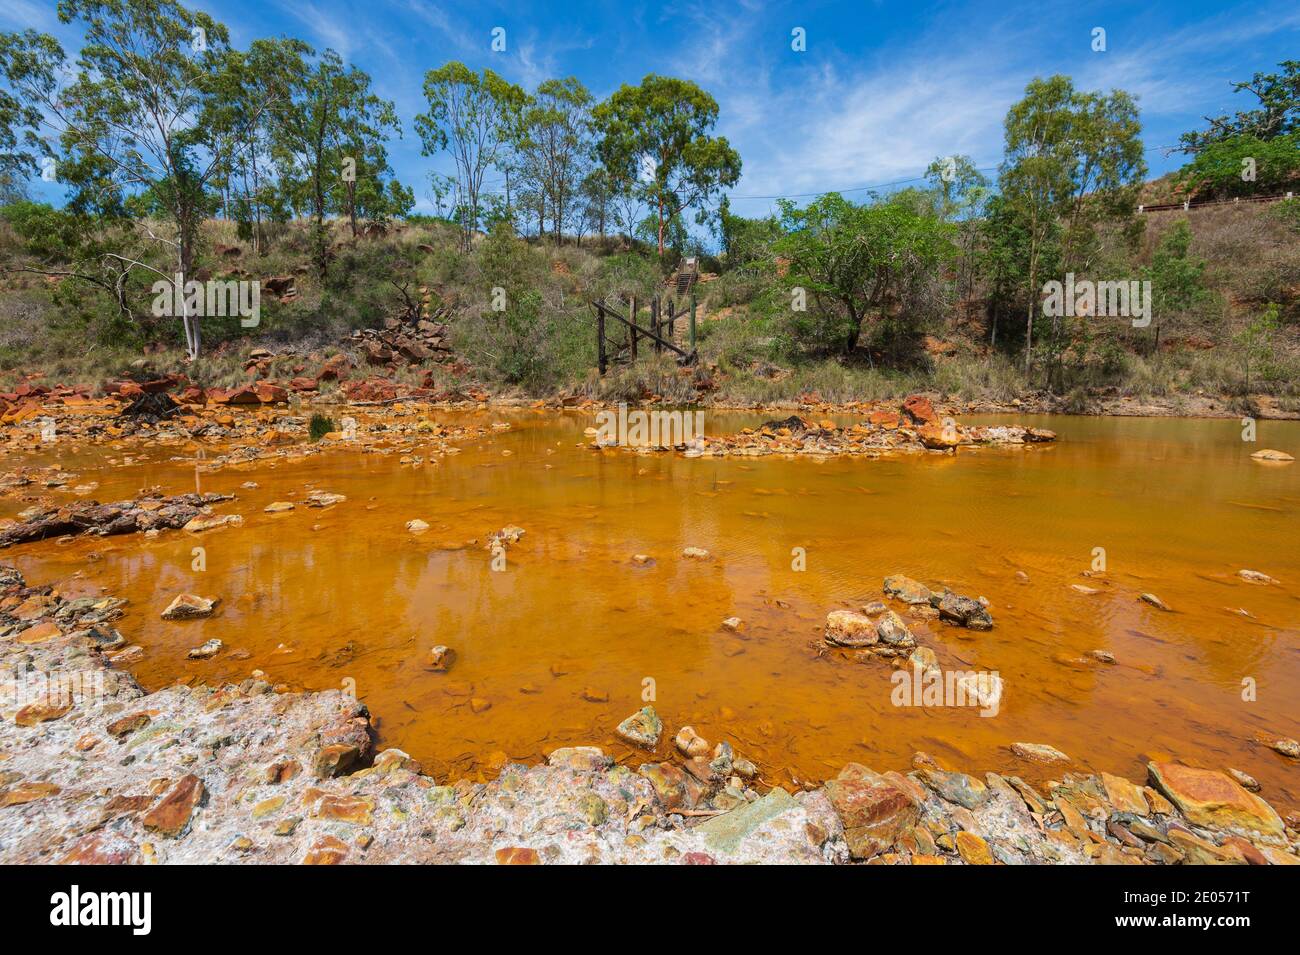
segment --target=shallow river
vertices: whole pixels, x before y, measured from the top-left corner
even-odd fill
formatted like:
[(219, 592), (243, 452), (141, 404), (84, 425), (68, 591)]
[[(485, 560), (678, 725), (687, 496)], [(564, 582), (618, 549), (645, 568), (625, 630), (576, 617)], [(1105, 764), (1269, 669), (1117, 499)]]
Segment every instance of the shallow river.
[[(244, 514), (245, 524), (195, 536), (179, 533), (21, 546), (0, 553), (38, 583), (62, 581), (70, 594), (109, 591), (132, 601), (119, 629), (148, 652), (133, 670), (150, 690), (175, 680), (241, 681), (255, 668), (295, 688), (353, 687), (375, 716), (383, 744), (404, 748), (440, 778), (487, 775), (505, 758), (530, 761), (563, 744), (595, 743), (635, 765), (644, 759), (614, 739), (613, 730), (651, 688), (668, 737), (686, 722), (711, 742), (726, 738), (772, 782), (828, 779), (848, 760), (899, 770), (921, 749), (961, 769), (1009, 771), (1037, 781), (1062, 773), (1019, 761), (1007, 748), (1016, 741), (1052, 744), (1088, 768), (1143, 778), (1147, 759), (1168, 758), (1251, 773), (1278, 809), (1300, 807), (1300, 768), (1258, 742), (1257, 734), (1300, 737), (1300, 465), (1263, 465), (1248, 458), (1259, 447), (1300, 450), (1300, 423), (1261, 423), (1259, 444), (1243, 444), (1237, 421), (1062, 418), (1017, 420), (1058, 430), (1058, 445), (889, 459), (684, 458), (582, 448), (592, 416), (521, 412), (462, 419), (512, 422), (513, 428), (423, 467), (401, 466), (397, 456), (332, 452), (293, 464), (264, 462), (202, 475), (202, 489), (239, 495), (217, 512)], [(895, 707), (889, 665), (815, 650), (827, 611), (879, 599), (882, 577), (895, 572), (988, 599), (997, 627), (986, 634), (909, 619), (919, 642), (936, 650), (941, 667), (998, 671), (1006, 688), (996, 717), (974, 707)], [(155, 484), (172, 494), (194, 489), (195, 471), (155, 448), (143, 464), (98, 466), (121, 450), (93, 449), (54, 460), (101, 485), (93, 497), (113, 501)], [(209, 620), (164, 623), (158, 615), (179, 591), (223, 598)], [(333, 509), (263, 514), (271, 500), (301, 500), (307, 486), (348, 495)], [(485, 536), (509, 523), (527, 531), (494, 572)], [(458, 651), (450, 673), (429, 672), (425, 660), (436, 643)], [(187, 661), (185, 651), (215, 636), (226, 648), (210, 661)], [(704, 429), (712, 435), (763, 419), (713, 414)], [(1235, 576), (1242, 567), (1269, 573), (1281, 586), (1251, 585)], [(1135, 599), (1143, 590), (1157, 594), (1174, 612), (1166, 614)], [(1106, 573), (1086, 578), (1097, 547), (1105, 551)], [(1114, 654), (1114, 666), (1080, 659), (1097, 648)], [(206, 548), (207, 571), (190, 570), (195, 545)], [(687, 545), (709, 550), (709, 562), (681, 559)], [(431, 525), (422, 536), (404, 530), (413, 517)], [(745, 623), (737, 635), (720, 625), (734, 615)], [(793, 549), (806, 553), (806, 570), (794, 569)], [(0, 499), (0, 517), (23, 505)], [(1072, 591), (1075, 583), (1101, 589), (1091, 596)]]

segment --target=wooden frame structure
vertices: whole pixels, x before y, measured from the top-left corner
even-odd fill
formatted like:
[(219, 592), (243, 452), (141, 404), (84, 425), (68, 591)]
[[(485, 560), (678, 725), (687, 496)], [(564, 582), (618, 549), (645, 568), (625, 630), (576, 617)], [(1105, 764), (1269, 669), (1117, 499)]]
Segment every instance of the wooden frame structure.
[[(666, 302), (657, 295), (650, 300), (648, 325), (640, 325), (638, 304), (635, 296), (631, 298), (626, 316), (617, 308), (603, 301), (592, 300), (591, 304), (595, 310), (599, 373), (603, 376), (610, 365), (633, 362), (637, 359), (639, 342), (643, 339), (650, 343), (658, 355), (666, 350), (674, 354), (680, 365), (692, 365), (697, 360), (696, 339), (696, 300), (692, 293), (688, 305), (670, 297)], [(677, 319), (688, 318), (688, 348), (683, 348), (674, 342)], [(611, 322), (625, 327), (628, 332), (626, 339), (610, 337), (606, 330)]]

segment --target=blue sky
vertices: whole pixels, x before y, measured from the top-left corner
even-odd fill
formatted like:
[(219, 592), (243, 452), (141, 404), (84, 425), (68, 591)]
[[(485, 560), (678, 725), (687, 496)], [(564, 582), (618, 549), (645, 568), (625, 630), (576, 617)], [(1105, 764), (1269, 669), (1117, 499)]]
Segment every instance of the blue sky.
[[(1204, 116), (1249, 107), (1248, 94), (1231, 95), (1229, 83), (1300, 55), (1300, 4), (1270, 0), (1220, 4), (1181, 0), (1153, 0), (1144, 4), (1060, 2), (763, 2), (437, 3), (415, 0), (204, 0), (195, 4), (228, 25), (237, 46), (264, 35), (292, 35), (335, 50), (370, 73), (380, 94), (395, 101), (404, 124), (404, 139), (389, 145), (398, 178), (415, 188), (421, 210), (431, 210), (425, 182), (429, 169), (451, 170), (447, 157), (422, 158), (411, 118), (424, 107), (420, 84), (425, 71), (452, 59), (493, 69), (530, 89), (547, 77), (576, 75), (598, 98), (653, 71), (692, 79), (714, 94), (720, 105), (719, 131), (740, 150), (744, 177), (732, 191), (734, 211), (757, 216), (775, 206), (772, 198), (896, 182), (920, 176), (934, 156), (968, 153), (980, 167), (995, 167), (1001, 157), (1002, 117), (1032, 77), (1063, 71), (1085, 89), (1123, 88), (1138, 96), (1152, 176), (1181, 164), (1163, 151)], [(56, 21), (54, 0), (5, 0), (0, 27), (47, 29), (75, 51), (77, 34)], [(493, 27), (506, 29), (506, 52), (490, 49)], [(791, 50), (791, 30), (806, 30), (807, 51)], [(1093, 28), (1105, 28), (1107, 51), (1092, 52)]]

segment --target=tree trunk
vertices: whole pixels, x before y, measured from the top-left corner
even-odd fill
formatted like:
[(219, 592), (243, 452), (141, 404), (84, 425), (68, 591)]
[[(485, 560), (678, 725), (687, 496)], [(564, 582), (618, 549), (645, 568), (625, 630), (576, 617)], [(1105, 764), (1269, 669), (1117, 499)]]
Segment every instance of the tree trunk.
[(201, 333), (199, 317), (190, 315), (186, 291), (186, 286), (193, 269), (193, 251), (184, 217), (180, 225), (178, 247), (178, 269), (177, 280), (180, 286), (178, 292), (182, 309), (182, 318), (187, 347), (187, 358), (192, 362), (199, 358), (201, 351)]
[(664, 211), (664, 203), (661, 195), (658, 200), (658, 255), (661, 259), (664, 253), (664, 236), (665, 232)]
[(1036, 289), (1037, 267), (1037, 249), (1031, 251), (1029, 285), (1029, 302), (1027, 314), (1025, 358), (1025, 368), (1026, 376), (1030, 375), (1032, 356), (1032, 330), (1035, 308), (1038, 303)]

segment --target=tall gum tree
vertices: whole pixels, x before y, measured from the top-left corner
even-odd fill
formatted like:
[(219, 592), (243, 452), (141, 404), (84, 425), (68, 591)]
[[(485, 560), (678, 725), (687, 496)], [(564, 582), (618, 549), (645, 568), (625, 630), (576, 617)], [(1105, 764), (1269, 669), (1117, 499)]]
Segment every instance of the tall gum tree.
[(710, 135), (720, 113), (715, 99), (692, 81), (650, 74), (637, 86), (624, 85), (592, 111), (598, 132), (597, 154), (617, 184), (644, 197), (655, 213), (658, 254), (663, 256), (667, 226), (689, 208), (702, 206), (721, 190), (733, 186), (740, 179), (741, 159), (725, 138)]
[(504, 161), (519, 136), (521, 117), (527, 98), (523, 89), (488, 69), (477, 75), (461, 62), (453, 61), (426, 73), (423, 87), (429, 110), (416, 116), (415, 126), (422, 143), (422, 155), (433, 156), (444, 149), (451, 153), (455, 164), (463, 243), (467, 250), (483, 215), (483, 184), (487, 170)]
[[(402, 212), (409, 190), (386, 191), (381, 183), (389, 171), (384, 143), (390, 132), (401, 132), (393, 104), (373, 94), (369, 74), (345, 63), (335, 51), (327, 49), (305, 68), (292, 100), (281, 113), (274, 127), (272, 152), (279, 170), (281, 191), (288, 206), (309, 210), (313, 223), (313, 258), (319, 275), (326, 276), (330, 257), (327, 215), (336, 211), (347, 215), (355, 236), (357, 215), (367, 204), (386, 215), (389, 206), (383, 201), (387, 195)], [(358, 186), (364, 176), (369, 182)]]
[[(183, 289), (193, 272), (199, 226), (207, 213), (210, 185), (230, 167), (231, 154), (244, 146), (232, 138), (214, 144), (206, 135), (201, 122), (207, 103), (220, 92), (229, 43), (227, 29), (204, 12), (192, 11), (172, 0), (62, 0), (57, 7), (61, 22), (79, 25), (84, 37), (73, 82), (61, 89), (56, 70), (45, 75), (33, 69), (6, 77), (29, 106), (40, 111), (46, 134), (59, 142), (58, 178), (73, 189), (67, 205), (80, 210), (119, 207), (124, 200), (163, 215), (175, 230), (172, 236), (156, 234), (150, 221), (140, 220), (139, 227), (150, 240), (169, 248), (175, 270), (166, 272), (119, 253), (106, 253), (129, 269), (142, 268)], [(187, 297), (179, 294), (188, 358), (197, 360), (201, 349), (200, 315), (190, 313)], [(48, 43), (40, 44), (47, 55), (53, 55)], [(62, 51), (52, 58), (62, 67)], [(30, 57), (18, 66), (34, 65)]]
[(1081, 267), (1099, 221), (1131, 217), (1145, 170), (1137, 107), (1130, 95), (1120, 90), (1106, 94), (1077, 91), (1069, 77), (1058, 75), (1029, 82), (1023, 99), (1012, 106), (1005, 120), (1005, 155), (999, 178), (1005, 208), (1020, 224), (1027, 236), (1025, 272), (1027, 300), (1025, 356), (1026, 373), (1032, 368), (1034, 319), (1039, 306), (1044, 257), (1054, 243), (1062, 270)]

